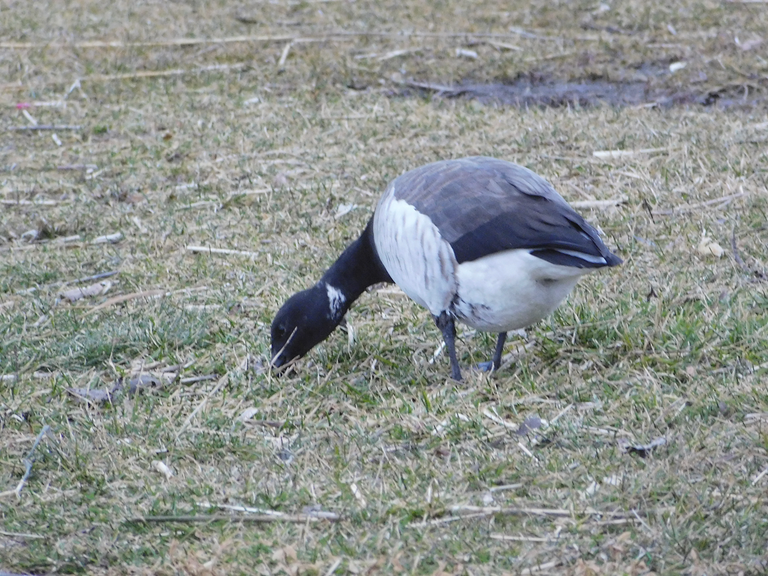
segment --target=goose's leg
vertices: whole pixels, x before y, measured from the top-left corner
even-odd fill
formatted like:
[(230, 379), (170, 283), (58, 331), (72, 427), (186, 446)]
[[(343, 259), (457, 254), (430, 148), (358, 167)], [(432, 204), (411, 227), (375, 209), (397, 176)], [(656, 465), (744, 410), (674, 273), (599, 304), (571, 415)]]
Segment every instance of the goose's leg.
[(501, 332), (498, 336), (497, 342), (493, 358), (493, 370), (495, 371), (500, 368), (503, 351), (507, 336), (507, 332)]
[(444, 311), (438, 316), (434, 316), (435, 322), (437, 326), (441, 331), (450, 356), (452, 378), (458, 381), (462, 380), (461, 374), (455, 348), (455, 339), (456, 333), (454, 319), (449, 313)]
[(507, 336), (507, 332), (499, 333), (494, 354), (491, 361), (479, 363), (478, 368), (483, 371), (495, 371), (500, 368), (503, 351)]

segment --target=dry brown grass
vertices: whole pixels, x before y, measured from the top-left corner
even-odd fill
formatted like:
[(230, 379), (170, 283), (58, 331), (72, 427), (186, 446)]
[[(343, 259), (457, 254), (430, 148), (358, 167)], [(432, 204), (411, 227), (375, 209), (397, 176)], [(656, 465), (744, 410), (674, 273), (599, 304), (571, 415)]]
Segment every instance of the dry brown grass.
[[(1, 127), (29, 126), (18, 103), (41, 125), (81, 127), (75, 130), (5, 131), (0, 151), (0, 570), (35, 573), (158, 574), (307, 573), (539, 574), (758, 573), (766, 568), (768, 459), (766, 158), (765, 51), (748, 45), (768, 29), (768, 6), (686, 1), (668, 9), (641, 2), (598, 3), (462, 4), (309, 1), (273, 3), (6, 3), (0, 9)], [(582, 210), (626, 260), (623, 268), (585, 280), (559, 312), (508, 347), (510, 363), (496, 375), (469, 374), (461, 386), (449, 380), (446, 358), (429, 363), (440, 339), (428, 315), (390, 286), (365, 295), (348, 315), (354, 338), (340, 330), (299, 365), (297, 374), (277, 380), (263, 371), (271, 317), (285, 297), (311, 283), (362, 228), (387, 180), (428, 160), (486, 153), (522, 163), (548, 178), (572, 202), (627, 198), (620, 206)], [(403, 87), (402, 79), (439, 83), (498, 81), (533, 71), (558, 78), (639, 78), (673, 90), (695, 87), (750, 106), (518, 109), (436, 97)], [(464, 365), (485, 359), (492, 338), (465, 330), (459, 347)], [(58, 300), (60, 291), (109, 280), (109, 292), (70, 303)], [(67, 388), (110, 390), (123, 377), (111, 404), (83, 402)], [(33, 454), (32, 474), (16, 493), (30, 448), (45, 424), (52, 427)], [(643, 459), (623, 447), (667, 439)], [(533, 415), (550, 424), (525, 436), (515, 433)], [(230, 254), (196, 253), (189, 245), (230, 250)], [(679, 60), (688, 65), (673, 75), (658, 73)], [(339, 515), (341, 521), (315, 520), (318, 510)], [(255, 522), (253, 516), (278, 511), (273, 522)], [(478, 59), (456, 56), (457, 47), (477, 51)], [(74, 280), (117, 271), (116, 275), (75, 284)], [(120, 231), (119, 243), (93, 242)], [(595, 151), (647, 151), (595, 157)], [(706, 251), (713, 243), (725, 251), (720, 259)], [(140, 394), (127, 390), (144, 373)], [(339, 218), (339, 207), (358, 206)]]

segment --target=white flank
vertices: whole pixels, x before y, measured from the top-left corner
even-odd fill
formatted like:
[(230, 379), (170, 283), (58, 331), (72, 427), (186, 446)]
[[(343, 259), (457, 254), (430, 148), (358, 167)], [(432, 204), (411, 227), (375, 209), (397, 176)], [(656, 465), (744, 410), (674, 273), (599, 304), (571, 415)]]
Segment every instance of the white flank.
[(346, 301), (344, 294), (338, 289), (326, 282), (326, 286), (329, 303), (330, 315), (333, 318), (337, 318), (340, 314)]
[(428, 217), (403, 200), (395, 199), (395, 185), (391, 185), (379, 203), (374, 216), (374, 238), (378, 254), (384, 266), (397, 285), (411, 298), (419, 304), (429, 309), (432, 314), (437, 315), (449, 308), (457, 287), (455, 273), (457, 264), (452, 248), (441, 236), (439, 230)]
[[(459, 321), (479, 330), (493, 332), (506, 332), (526, 327), (550, 314), (570, 292), (580, 277), (595, 269), (557, 265), (532, 255), (529, 249), (513, 249), (458, 264), (450, 244), (444, 240), (429, 217), (419, 212), (407, 202), (395, 198), (394, 182), (379, 202), (374, 215), (374, 239), (379, 257), (395, 283), (411, 298), (435, 315), (448, 311), (454, 313)], [(559, 250), (565, 254), (596, 264), (606, 264), (605, 259), (574, 251)]]
[(550, 314), (568, 294), (582, 275), (588, 273), (592, 269), (556, 265), (534, 256), (526, 249), (516, 249), (493, 254), (474, 261), (464, 262), (458, 266), (457, 273), (459, 300), (454, 310), (461, 321), (479, 330), (494, 332), (504, 332), (525, 327)]

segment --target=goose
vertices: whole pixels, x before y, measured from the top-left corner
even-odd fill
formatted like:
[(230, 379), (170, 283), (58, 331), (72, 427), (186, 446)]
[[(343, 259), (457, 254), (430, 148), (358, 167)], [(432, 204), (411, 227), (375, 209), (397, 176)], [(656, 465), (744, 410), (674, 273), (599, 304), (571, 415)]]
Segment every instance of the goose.
[(271, 367), (280, 368), (305, 355), (337, 328), (352, 303), (371, 285), (384, 282), (395, 282), (409, 298), (429, 310), (442, 334), (450, 360), (452, 379), (461, 380), (461, 371), (456, 353), (456, 320), (480, 331), (498, 333), (493, 359), (480, 366), (487, 370), (499, 370), (507, 332), (527, 327), (553, 312), (583, 275), (600, 268), (617, 266), (623, 261), (606, 247), (596, 230), (574, 211), (546, 180), (527, 168), (496, 158), (479, 156), (433, 162), (405, 173), (390, 182), (361, 235), (351, 243), (314, 286), (292, 295), (280, 308), (271, 325)]

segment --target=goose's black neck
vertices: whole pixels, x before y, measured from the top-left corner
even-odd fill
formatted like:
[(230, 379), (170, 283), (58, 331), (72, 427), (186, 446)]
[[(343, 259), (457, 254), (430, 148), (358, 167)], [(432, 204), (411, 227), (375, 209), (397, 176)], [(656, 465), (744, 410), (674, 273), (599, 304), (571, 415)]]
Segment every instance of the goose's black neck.
[(371, 218), (359, 238), (352, 242), (323, 276), (317, 285), (327, 285), (341, 292), (344, 297), (343, 308), (345, 312), (354, 301), (371, 285), (382, 282), (393, 282), (381, 261), (376, 250), (373, 233), (373, 218)]

